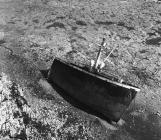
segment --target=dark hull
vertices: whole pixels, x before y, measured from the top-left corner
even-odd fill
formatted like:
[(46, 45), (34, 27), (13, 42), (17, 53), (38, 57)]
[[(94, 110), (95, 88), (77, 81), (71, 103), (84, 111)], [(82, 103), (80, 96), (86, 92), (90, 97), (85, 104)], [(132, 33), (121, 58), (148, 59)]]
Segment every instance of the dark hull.
[(55, 59), (53, 63), (50, 71), (49, 78), (50, 81), (58, 86), (65, 91), (66, 91), (65, 94), (67, 94), (78, 101), (79, 102), (91, 109), (102, 115), (109, 120), (115, 121), (117, 122), (125, 111), (131, 102), (134, 98), (136, 94), (139, 90), (137, 87), (133, 87), (128, 85), (121, 84), (117, 82), (110, 80), (106, 78), (89, 72), (74, 65), (70, 64), (58, 59)]

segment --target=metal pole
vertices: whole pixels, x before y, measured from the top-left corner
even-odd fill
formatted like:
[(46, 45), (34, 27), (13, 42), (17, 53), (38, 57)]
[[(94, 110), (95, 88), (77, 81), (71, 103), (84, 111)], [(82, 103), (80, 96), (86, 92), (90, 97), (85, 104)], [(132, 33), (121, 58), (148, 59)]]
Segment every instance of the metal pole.
[(94, 68), (97, 69), (98, 64), (100, 61), (101, 54), (102, 50), (102, 47), (105, 47), (106, 43), (105, 44), (105, 39), (104, 37), (100, 47), (97, 57), (95, 63)]

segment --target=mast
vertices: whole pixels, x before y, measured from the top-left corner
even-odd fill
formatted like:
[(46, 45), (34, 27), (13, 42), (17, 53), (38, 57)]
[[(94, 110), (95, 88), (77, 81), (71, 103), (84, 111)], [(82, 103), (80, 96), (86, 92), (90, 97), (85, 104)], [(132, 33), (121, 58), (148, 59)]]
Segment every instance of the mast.
[(95, 62), (94, 69), (96, 69), (97, 71), (101, 57), (102, 52), (102, 48), (105, 47), (106, 43), (105, 42), (105, 38), (103, 38), (103, 40), (100, 46), (99, 51), (97, 55), (96, 61)]

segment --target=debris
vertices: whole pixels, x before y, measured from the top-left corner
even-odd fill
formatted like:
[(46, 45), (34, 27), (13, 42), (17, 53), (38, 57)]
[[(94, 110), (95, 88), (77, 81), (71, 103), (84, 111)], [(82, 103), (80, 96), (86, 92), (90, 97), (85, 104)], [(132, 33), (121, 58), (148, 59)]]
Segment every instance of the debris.
[(161, 117), (161, 112), (159, 111), (157, 111), (156, 114), (157, 116)]

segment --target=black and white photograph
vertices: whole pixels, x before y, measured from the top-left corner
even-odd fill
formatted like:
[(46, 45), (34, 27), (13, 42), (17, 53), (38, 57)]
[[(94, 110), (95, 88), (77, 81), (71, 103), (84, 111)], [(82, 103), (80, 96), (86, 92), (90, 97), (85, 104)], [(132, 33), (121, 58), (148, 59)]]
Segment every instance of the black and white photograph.
[(161, 140), (161, 0), (0, 0), (0, 140)]

